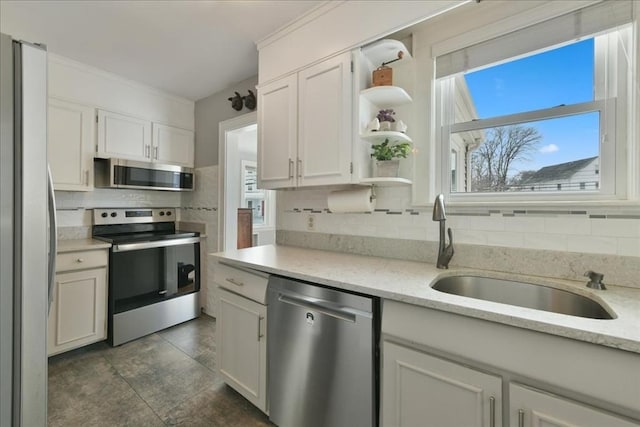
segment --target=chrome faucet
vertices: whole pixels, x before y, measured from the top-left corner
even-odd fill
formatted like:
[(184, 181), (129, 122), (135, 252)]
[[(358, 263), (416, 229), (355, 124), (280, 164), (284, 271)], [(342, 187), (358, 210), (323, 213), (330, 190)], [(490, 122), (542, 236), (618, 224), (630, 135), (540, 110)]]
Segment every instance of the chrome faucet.
[(593, 289), (602, 290), (606, 290), (606, 286), (602, 281), (605, 274), (598, 273), (590, 270), (585, 272), (584, 276), (589, 278), (589, 281), (586, 286)]
[(445, 238), (445, 227), (446, 217), (443, 194), (439, 194), (435, 199), (432, 219), (439, 222), (439, 244), (437, 262), (436, 267), (442, 269), (448, 269), (448, 265), (454, 254), (452, 231), (450, 227), (447, 230), (450, 244), (446, 245)]

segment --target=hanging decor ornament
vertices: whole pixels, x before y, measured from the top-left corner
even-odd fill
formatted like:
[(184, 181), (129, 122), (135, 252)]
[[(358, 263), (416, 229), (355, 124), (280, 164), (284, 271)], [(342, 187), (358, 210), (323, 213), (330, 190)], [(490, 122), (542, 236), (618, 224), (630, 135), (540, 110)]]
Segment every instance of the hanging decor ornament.
[(248, 90), (249, 94), (248, 96), (243, 97), (244, 103), (245, 105), (248, 109), (253, 111), (256, 107), (256, 97), (254, 93), (250, 90)]
[(238, 111), (242, 110), (243, 106), (243, 97), (237, 92), (235, 92), (235, 96), (228, 98), (229, 101), (231, 101), (231, 105), (234, 110)]

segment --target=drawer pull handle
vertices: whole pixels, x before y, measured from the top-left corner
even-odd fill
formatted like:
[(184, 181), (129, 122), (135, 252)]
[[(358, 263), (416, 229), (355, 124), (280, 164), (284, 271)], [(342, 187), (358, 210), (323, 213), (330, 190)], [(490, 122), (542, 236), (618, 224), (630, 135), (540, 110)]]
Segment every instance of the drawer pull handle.
[(236, 279), (230, 278), (226, 278), (226, 280), (234, 285), (239, 286), (244, 286), (244, 283), (234, 280)]
[(80, 263), (84, 262), (84, 259), (82, 258), (78, 258), (77, 257), (76, 262)]

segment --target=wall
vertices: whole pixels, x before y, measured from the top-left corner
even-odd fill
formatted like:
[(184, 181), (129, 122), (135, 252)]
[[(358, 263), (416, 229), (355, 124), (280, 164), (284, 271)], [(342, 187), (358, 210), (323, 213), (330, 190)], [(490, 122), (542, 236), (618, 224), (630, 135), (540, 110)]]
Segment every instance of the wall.
[(254, 76), (222, 91), (195, 102), (195, 165), (197, 168), (219, 164), (218, 153), (218, 126), (219, 122), (238, 116), (245, 114), (250, 111), (245, 107), (241, 111), (237, 111), (231, 108), (231, 104), (228, 98), (234, 95), (235, 90), (243, 96), (248, 95), (248, 90), (252, 90), (256, 95), (257, 76)]

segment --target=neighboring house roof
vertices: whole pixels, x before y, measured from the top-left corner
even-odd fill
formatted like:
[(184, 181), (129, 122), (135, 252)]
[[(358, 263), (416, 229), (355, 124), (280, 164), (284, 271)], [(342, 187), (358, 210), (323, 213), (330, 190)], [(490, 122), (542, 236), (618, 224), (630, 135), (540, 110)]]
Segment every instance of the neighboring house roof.
[(585, 167), (594, 160), (598, 158), (597, 156), (583, 159), (565, 163), (544, 167), (535, 172), (524, 184), (530, 184), (571, 178), (572, 176)]

